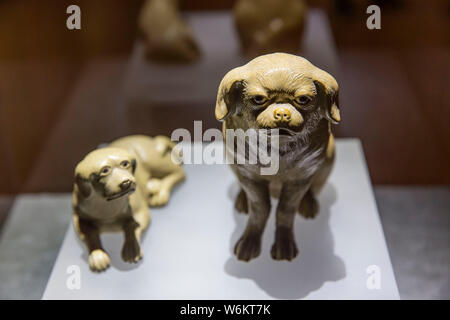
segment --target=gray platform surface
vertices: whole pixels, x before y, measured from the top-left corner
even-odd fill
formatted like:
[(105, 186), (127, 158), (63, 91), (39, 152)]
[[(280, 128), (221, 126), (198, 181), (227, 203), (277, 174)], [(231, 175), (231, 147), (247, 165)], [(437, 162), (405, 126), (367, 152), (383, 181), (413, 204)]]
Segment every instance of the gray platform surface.
[[(374, 186), (375, 194), (400, 294), (401, 299), (450, 299), (450, 221), (449, 217), (450, 205), (450, 186)], [(0, 232), (0, 268), (0, 299), (38, 299), (42, 296), (69, 223), (69, 216), (61, 215), (61, 211), (70, 201), (70, 195), (46, 194), (22, 194), (17, 197), (16, 205), (9, 216), (8, 222)], [(30, 237), (35, 241), (17, 244), (17, 238)], [(2, 201), (10, 203), (14, 202), (14, 196), (2, 196)], [(31, 228), (28, 222), (34, 217), (42, 217), (43, 213), (50, 215), (45, 219), (34, 219)], [(33, 243), (42, 241), (47, 238), (43, 245), (36, 247)], [(38, 261), (41, 256), (46, 256), (44, 261)], [(59, 203), (55, 208), (55, 202)]]
[[(292, 262), (279, 262), (271, 260), (270, 249), (274, 234), (274, 215), (269, 219), (263, 242), (262, 254), (259, 258), (248, 263), (238, 262), (232, 253), (233, 244), (242, 233), (247, 217), (234, 212), (233, 202), (238, 189), (234, 178), (227, 165), (186, 165), (187, 181), (175, 191), (171, 202), (167, 207), (152, 210), (153, 218), (152, 224), (143, 240), (144, 260), (136, 265), (125, 264), (120, 259), (122, 236), (117, 234), (103, 237), (105, 246), (112, 258), (112, 268), (101, 274), (94, 274), (88, 270), (86, 252), (70, 226), (44, 293), (44, 299), (270, 299), (274, 298), (343, 299), (397, 299), (399, 296), (359, 141), (355, 140), (338, 141), (336, 166), (328, 183), (320, 196), (321, 211), (317, 219), (308, 222), (299, 216), (296, 220), (296, 237), (301, 255)], [(67, 268), (72, 265), (79, 266), (81, 271), (81, 290), (70, 290), (66, 284), (68, 277)], [(366, 284), (368, 277), (367, 268), (372, 265), (379, 266), (381, 273), (381, 286), (379, 290), (369, 290)], [(70, 207), (67, 203), (62, 213), (70, 216)]]
[(0, 299), (37, 299), (41, 298), (63, 238), (70, 220), (70, 195), (41, 194), (39, 195), (22, 195), (17, 197), (1, 232), (0, 243)]
[(381, 215), (383, 225), (400, 293), (402, 299), (450, 299), (450, 186), (425, 186), (415, 187), (393, 186), (379, 186), (375, 190), (378, 205)]

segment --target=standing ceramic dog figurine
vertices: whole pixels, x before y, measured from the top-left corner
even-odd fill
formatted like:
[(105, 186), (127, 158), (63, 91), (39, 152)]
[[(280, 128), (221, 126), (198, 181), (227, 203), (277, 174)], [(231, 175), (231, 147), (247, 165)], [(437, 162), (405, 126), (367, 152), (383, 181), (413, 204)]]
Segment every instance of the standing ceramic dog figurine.
[(231, 70), (222, 80), (218, 92), (215, 114), (218, 120), (224, 120), (223, 129), (257, 129), (279, 129), (279, 171), (273, 175), (261, 175), (259, 164), (232, 164), (231, 167), (239, 181), (241, 189), (235, 204), (237, 211), (249, 213), (247, 226), (242, 236), (235, 245), (234, 252), (239, 260), (248, 261), (260, 255), (261, 239), (270, 210), (270, 195), (274, 195), (274, 190), (281, 190), (276, 215), (276, 233), (271, 252), (272, 257), (277, 260), (292, 260), (299, 253), (294, 238), (293, 222), (297, 211), (306, 218), (313, 218), (318, 212), (318, 206), (315, 196), (324, 184), (331, 170), (334, 158), (334, 142), (330, 123), (338, 123), (340, 119), (338, 104), (338, 85), (334, 78), (324, 71), (314, 66), (304, 58), (289, 54), (275, 53), (258, 57), (241, 67)]
[(106, 147), (92, 151), (78, 164), (75, 170), (75, 179), (73, 195), (73, 220), (75, 231), (86, 245), (89, 252), (89, 267), (94, 271), (102, 271), (108, 268), (110, 264), (110, 258), (103, 248), (100, 239), (100, 233), (105, 232), (123, 231), (125, 238), (121, 255), (124, 262), (137, 263), (142, 257), (140, 242), (142, 232), (148, 227), (150, 220), (149, 206), (159, 206), (167, 203), (173, 186), (184, 179), (185, 175), (181, 167), (173, 162), (171, 156), (174, 144), (169, 138), (162, 136), (152, 138), (144, 136), (128, 136), (115, 141)]

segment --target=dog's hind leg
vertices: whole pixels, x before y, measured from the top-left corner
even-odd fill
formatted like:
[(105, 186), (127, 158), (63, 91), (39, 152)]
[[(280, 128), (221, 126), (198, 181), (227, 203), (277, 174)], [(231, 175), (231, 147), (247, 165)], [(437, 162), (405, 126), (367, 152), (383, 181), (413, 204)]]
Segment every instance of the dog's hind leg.
[(325, 184), (332, 170), (335, 156), (334, 143), (334, 139), (332, 135), (330, 135), (329, 142), (327, 150), (326, 158), (324, 162), (315, 174), (312, 180), (310, 189), (307, 192), (301, 201), (299, 207), (299, 214), (308, 219), (315, 218), (319, 212), (319, 204), (316, 199), (316, 195), (318, 194)]
[(166, 205), (170, 198), (171, 192), (174, 186), (180, 182), (185, 179), (185, 174), (181, 167), (178, 167), (172, 172), (161, 179), (150, 179), (146, 186), (150, 196), (149, 199), (149, 206), (154, 207)]
[(247, 196), (244, 190), (241, 188), (239, 193), (235, 201), (235, 209), (240, 213), (247, 214), (248, 212), (248, 203)]
[(311, 189), (309, 189), (304, 196), (300, 203), (299, 208), (299, 212), (304, 218), (309, 219), (315, 218), (317, 215), (319, 210), (319, 206), (314, 194)]
[(320, 192), (326, 181), (332, 168), (332, 159), (331, 161), (327, 159), (319, 170), (317, 171), (312, 180), (311, 186), (302, 199), (298, 208), (300, 215), (307, 219), (313, 219), (318, 215), (319, 211), (319, 204), (316, 199), (316, 195)]

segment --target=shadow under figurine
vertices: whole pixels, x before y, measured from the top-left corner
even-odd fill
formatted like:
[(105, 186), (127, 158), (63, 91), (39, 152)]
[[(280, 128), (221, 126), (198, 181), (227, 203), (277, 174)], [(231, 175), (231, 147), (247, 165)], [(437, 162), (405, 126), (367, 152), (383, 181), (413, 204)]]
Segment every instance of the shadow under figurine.
[(306, 218), (314, 218), (318, 212), (318, 204), (315, 196), (325, 183), (334, 163), (334, 140), (331, 130), (331, 123), (337, 124), (340, 120), (338, 105), (338, 85), (335, 79), (326, 72), (314, 66), (304, 58), (286, 53), (275, 53), (257, 57), (245, 65), (234, 69), (227, 73), (221, 82), (218, 91), (215, 113), (217, 119), (223, 121), (223, 133), (226, 141), (226, 129), (279, 129), (278, 141), (279, 169), (275, 175), (262, 175), (260, 162), (256, 164), (237, 164), (235, 160), (231, 167), (238, 179), (241, 189), (235, 203), (236, 210), (249, 214), (247, 226), (243, 234), (235, 245), (234, 252), (239, 260), (248, 261), (260, 255), (262, 235), (270, 212), (271, 203), (270, 196), (279, 197), (276, 213), (276, 236), (270, 253), (275, 260), (292, 260), (297, 256), (298, 250), (295, 242), (293, 226), (296, 211)]
[(140, 242), (142, 233), (148, 226), (151, 218), (148, 206), (161, 206), (168, 202), (172, 188), (186, 176), (180, 165), (173, 162), (171, 157), (174, 144), (168, 137), (158, 136), (154, 138), (136, 135), (124, 137), (113, 142), (107, 146), (90, 152), (77, 166), (75, 170), (75, 179), (73, 195), (73, 222), (76, 233), (87, 246), (89, 253), (88, 261), (90, 269), (94, 271), (102, 271), (108, 268), (110, 264), (110, 258), (103, 248), (99, 237), (102, 232), (109, 232), (122, 231), (125, 237), (121, 255), (123, 260), (130, 263), (137, 263), (143, 257)]

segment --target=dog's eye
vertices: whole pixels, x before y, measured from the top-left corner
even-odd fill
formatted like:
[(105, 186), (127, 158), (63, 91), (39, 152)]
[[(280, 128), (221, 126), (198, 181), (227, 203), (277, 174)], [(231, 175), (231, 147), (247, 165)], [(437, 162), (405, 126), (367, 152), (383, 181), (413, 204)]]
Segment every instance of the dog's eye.
[(312, 100), (311, 97), (310, 97), (306, 95), (302, 95), (302, 96), (297, 97), (295, 100), (296, 103), (302, 106), (306, 105), (307, 104)]
[(126, 160), (125, 160), (120, 163), (121, 167), (126, 168), (128, 168), (130, 166), (130, 162)]
[(102, 168), (100, 172), (101, 176), (104, 176), (108, 175), (111, 171), (111, 167), (107, 166), (106, 166)]
[(252, 96), (251, 99), (254, 104), (260, 105), (264, 104), (267, 100), (263, 95), (254, 95), (256, 96)]

